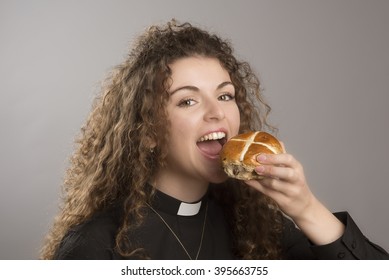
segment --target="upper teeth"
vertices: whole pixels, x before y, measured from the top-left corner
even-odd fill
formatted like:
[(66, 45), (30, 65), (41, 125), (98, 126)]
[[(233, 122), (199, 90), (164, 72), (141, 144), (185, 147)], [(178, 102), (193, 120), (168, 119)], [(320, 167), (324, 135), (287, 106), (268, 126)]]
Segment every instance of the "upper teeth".
[(223, 138), (227, 136), (226, 135), (224, 132), (215, 132), (202, 136), (199, 140), (199, 142), (210, 140), (218, 140)]

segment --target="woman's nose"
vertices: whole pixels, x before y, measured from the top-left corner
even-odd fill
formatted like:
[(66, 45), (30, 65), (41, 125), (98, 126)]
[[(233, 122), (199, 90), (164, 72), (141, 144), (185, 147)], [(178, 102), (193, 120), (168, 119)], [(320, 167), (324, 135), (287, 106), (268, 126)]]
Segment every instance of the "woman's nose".
[(216, 100), (211, 100), (213, 101), (208, 101), (206, 105), (206, 110), (204, 115), (204, 119), (207, 121), (220, 120), (224, 118), (225, 117), (225, 113), (220, 103)]

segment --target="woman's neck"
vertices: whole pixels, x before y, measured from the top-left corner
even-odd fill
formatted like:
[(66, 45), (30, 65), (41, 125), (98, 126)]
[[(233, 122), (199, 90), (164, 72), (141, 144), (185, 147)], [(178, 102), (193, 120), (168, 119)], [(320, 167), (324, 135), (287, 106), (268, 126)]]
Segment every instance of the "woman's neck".
[(168, 195), (184, 202), (190, 203), (198, 201), (205, 195), (208, 189), (209, 182), (200, 182), (196, 180), (191, 180), (187, 178), (180, 178), (167, 176), (160, 174), (154, 177), (156, 178), (150, 182), (151, 185), (160, 191)]

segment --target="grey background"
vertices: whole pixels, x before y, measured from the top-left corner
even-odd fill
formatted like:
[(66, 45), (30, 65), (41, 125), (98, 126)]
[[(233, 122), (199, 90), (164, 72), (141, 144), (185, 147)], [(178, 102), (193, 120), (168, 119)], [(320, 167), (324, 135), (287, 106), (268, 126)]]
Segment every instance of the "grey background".
[(281, 129), (279, 136), (286, 144), (287, 150), (303, 163), (308, 181), (316, 196), (333, 211), (348, 210), (364, 233), (373, 240), (389, 250), (388, 196), (389, 144), (389, 96), (388, 92), (389, 72), (389, 1), (332, 0), (328, 1), (247, 1), (200, 0), (192, 1), (112, 1), (30, 1), (0, 0), (0, 80), (1, 84), (0, 119), (0, 259), (37, 259), (41, 242), (57, 210), (60, 188), (68, 159), (73, 149), (73, 141), (90, 110), (91, 103), (108, 71), (123, 60), (133, 38), (151, 24), (164, 22), (174, 17), (181, 21), (188, 21), (216, 32), (232, 41), (239, 57), (250, 62), (260, 77), (266, 98), (273, 108), (271, 121)]

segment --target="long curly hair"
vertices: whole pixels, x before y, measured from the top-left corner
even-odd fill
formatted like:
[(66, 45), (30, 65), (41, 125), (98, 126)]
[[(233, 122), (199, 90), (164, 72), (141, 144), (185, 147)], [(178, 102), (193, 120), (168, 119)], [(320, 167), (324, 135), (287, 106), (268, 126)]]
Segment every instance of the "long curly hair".
[[(238, 61), (235, 57), (230, 43), (215, 35), (187, 23), (181, 24), (173, 20), (165, 24), (150, 27), (135, 41), (129, 54), (123, 63), (114, 68), (102, 89), (101, 95), (96, 98), (91, 112), (76, 143), (77, 147), (71, 158), (63, 186), (63, 201), (58, 214), (41, 250), (41, 259), (52, 259), (59, 247), (61, 240), (71, 228), (88, 220), (97, 212), (119, 207), (124, 215), (116, 236), (116, 250), (124, 257), (142, 256), (142, 248), (138, 248), (127, 237), (129, 232), (140, 226), (144, 218), (144, 207), (153, 197), (153, 191), (145, 186), (159, 166), (164, 166), (167, 152), (166, 145), (169, 138), (169, 122), (165, 108), (169, 95), (167, 91), (171, 76), (169, 65), (178, 59), (191, 56), (204, 56), (218, 59), (228, 72), (235, 87), (237, 103), (241, 117), (240, 132), (251, 130), (276, 130), (266, 120), (271, 109), (262, 96), (259, 80), (246, 62)], [(220, 204), (230, 219), (229, 224), (233, 239), (233, 251), (237, 259), (275, 259), (280, 257), (279, 239), (281, 226), (281, 214), (275, 203), (267, 197), (236, 180), (230, 179), (215, 188), (211, 188), (211, 194)], [(151, 154), (150, 147), (151, 143), (157, 143)]]

